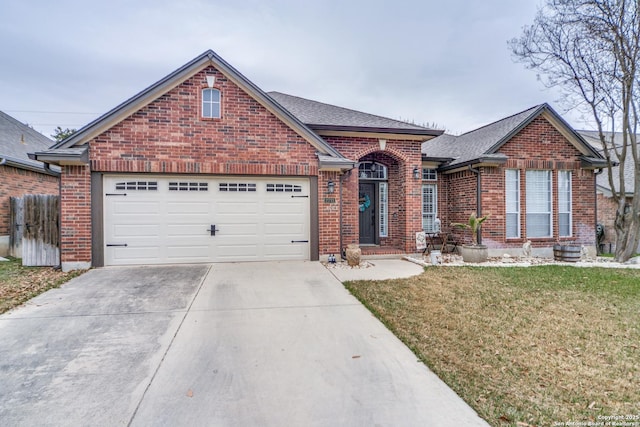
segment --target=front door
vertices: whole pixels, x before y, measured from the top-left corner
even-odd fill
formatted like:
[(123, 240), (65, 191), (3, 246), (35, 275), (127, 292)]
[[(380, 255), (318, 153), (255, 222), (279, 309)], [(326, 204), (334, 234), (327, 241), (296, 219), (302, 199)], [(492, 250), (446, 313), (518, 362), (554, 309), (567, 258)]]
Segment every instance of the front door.
[(376, 183), (366, 182), (361, 182), (359, 186), (359, 240), (360, 244), (377, 244), (376, 224), (377, 222), (376, 213)]

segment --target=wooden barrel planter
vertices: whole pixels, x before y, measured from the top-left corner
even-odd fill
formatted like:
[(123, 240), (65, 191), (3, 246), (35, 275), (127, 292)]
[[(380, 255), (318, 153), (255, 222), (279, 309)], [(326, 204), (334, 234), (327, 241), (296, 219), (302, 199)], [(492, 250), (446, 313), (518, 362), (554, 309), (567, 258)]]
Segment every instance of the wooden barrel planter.
[(581, 257), (581, 246), (561, 245), (554, 245), (553, 248), (554, 255), (554, 259), (558, 261), (571, 262), (576, 262), (580, 261)]

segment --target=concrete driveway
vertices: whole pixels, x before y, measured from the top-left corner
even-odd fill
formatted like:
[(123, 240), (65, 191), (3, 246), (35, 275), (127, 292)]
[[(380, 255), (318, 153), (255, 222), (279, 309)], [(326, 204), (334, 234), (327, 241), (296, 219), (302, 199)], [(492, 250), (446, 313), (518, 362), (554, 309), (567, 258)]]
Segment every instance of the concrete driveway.
[(0, 419), (3, 425), (42, 425), (291, 426), (412, 426), (462, 426), (487, 425), (378, 321), (348, 293), (332, 274), (318, 262), (278, 262), (150, 267), (94, 269), (62, 287), (39, 296), (24, 306), (0, 317)]

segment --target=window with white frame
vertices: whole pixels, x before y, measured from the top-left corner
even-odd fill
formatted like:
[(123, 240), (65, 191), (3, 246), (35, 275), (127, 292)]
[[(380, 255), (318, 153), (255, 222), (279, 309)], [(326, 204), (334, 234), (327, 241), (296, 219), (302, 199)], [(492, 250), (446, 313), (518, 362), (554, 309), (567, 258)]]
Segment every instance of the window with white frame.
[(437, 179), (437, 173), (436, 169), (424, 168), (422, 170), (422, 179), (428, 181), (436, 181)]
[(422, 221), (423, 231), (428, 232), (434, 232), (434, 225), (437, 214), (437, 186), (434, 184), (422, 184)]
[(558, 234), (562, 237), (570, 237), (572, 234), (572, 178), (571, 171), (565, 171), (558, 171)]
[(552, 237), (552, 210), (551, 171), (547, 170), (528, 170), (526, 173), (526, 233), (528, 238), (537, 238)]
[(386, 182), (381, 182), (378, 184), (379, 192), (379, 233), (380, 237), (388, 237), (388, 187)]
[(219, 90), (214, 88), (207, 88), (202, 90), (202, 118), (221, 118), (221, 94)]
[(387, 167), (384, 165), (376, 162), (367, 161), (359, 163), (359, 178), (364, 179), (383, 180), (387, 180)]
[(520, 171), (516, 169), (507, 169), (505, 172), (505, 191), (506, 225), (506, 238), (519, 238), (521, 234), (520, 225)]

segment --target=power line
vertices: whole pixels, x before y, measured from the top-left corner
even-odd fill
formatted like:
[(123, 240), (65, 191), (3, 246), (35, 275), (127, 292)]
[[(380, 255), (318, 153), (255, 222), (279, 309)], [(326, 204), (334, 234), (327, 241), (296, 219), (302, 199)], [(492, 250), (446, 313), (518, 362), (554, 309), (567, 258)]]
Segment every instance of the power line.
[(100, 113), (78, 112), (63, 112), (47, 111), (25, 110), (2, 110), (8, 113), (28, 113), (49, 114), (76, 114), (91, 115), (95, 115)]

